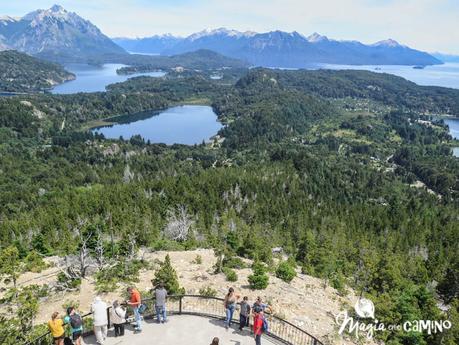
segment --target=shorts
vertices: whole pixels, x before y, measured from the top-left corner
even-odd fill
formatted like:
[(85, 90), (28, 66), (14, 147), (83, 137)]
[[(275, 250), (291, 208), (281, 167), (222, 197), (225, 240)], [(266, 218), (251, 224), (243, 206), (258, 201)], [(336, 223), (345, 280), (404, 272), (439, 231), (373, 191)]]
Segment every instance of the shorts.
[(66, 334), (62, 334), (61, 336), (57, 337), (53, 337), (53, 340), (56, 341), (63, 339), (64, 339), (64, 335)]
[(75, 341), (82, 336), (82, 331), (76, 331), (78, 332), (74, 332), (72, 335), (72, 339)]

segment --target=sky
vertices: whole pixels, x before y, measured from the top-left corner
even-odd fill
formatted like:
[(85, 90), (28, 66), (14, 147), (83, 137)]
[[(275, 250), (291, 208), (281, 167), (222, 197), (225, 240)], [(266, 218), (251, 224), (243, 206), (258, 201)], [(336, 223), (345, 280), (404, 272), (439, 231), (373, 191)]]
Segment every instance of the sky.
[(89, 20), (110, 37), (143, 37), (157, 34), (170, 33), (183, 36), (208, 28), (224, 27), (243, 31), (247, 30), (261, 32), (274, 30), (293, 31), (306, 35), (316, 32), (335, 39), (358, 40), (368, 44), (390, 38), (414, 48), (430, 52), (441, 52), (459, 55), (459, 0), (225, 0), (50, 0), (22, 0), (18, 1), (0, 0), (0, 13), (19, 17), (38, 8), (48, 8), (57, 3)]

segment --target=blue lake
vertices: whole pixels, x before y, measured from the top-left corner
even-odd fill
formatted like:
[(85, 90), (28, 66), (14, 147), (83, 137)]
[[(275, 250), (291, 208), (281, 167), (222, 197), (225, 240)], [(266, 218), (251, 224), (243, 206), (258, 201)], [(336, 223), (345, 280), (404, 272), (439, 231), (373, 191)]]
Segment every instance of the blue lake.
[(393, 74), (414, 82), (419, 85), (440, 86), (459, 89), (459, 63), (446, 63), (441, 65), (427, 66), (423, 69), (414, 69), (413, 66), (389, 65), (345, 65), (323, 64), (319, 64), (310, 68), (313, 69), (327, 69), (342, 70), (346, 69), (359, 70), (366, 70), (379, 73), (386, 73)]
[(98, 92), (105, 91), (107, 85), (120, 82), (123, 82), (130, 78), (142, 75), (157, 77), (165, 76), (165, 72), (155, 72), (135, 74), (127, 76), (128, 75), (117, 75), (116, 70), (127, 65), (121, 64), (106, 64), (102, 66), (98, 66), (83, 64), (69, 64), (64, 66), (69, 71), (76, 75), (76, 79), (62, 84), (55, 87), (50, 91), (54, 94), (71, 94), (81, 92)]
[(445, 125), (446, 123), (449, 127), (449, 131), (452, 137), (459, 140), (459, 118), (452, 118), (450, 119), (444, 119)]
[(175, 143), (188, 145), (199, 144), (208, 140), (219, 131), (222, 126), (212, 108), (208, 106), (185, 105), (171, 108), (163, 111), (149, 112), (142, 113), (129, 116), (123, 116), (111, 119), (111, 121), (119, 122), (109, 126), (99, 127), (92, 130), (93, 132), (102, 133), (106, 138), (117, 139), (121, 136), (125, 139), (128, 139), (135, 135), (141, 135), (145, 140), (149, 140), (153, 143), (164, 143), (170, 145)]
[[(453, 118), (451, 119), (444, 119), (444, 121), (449, 127), (449, 131), (452, 137), (458, 140), (459, 140), (459, 118)], [(453, 150), (453, 154), (455, 157), (459, 157), (459, 147), (454, 147)]]

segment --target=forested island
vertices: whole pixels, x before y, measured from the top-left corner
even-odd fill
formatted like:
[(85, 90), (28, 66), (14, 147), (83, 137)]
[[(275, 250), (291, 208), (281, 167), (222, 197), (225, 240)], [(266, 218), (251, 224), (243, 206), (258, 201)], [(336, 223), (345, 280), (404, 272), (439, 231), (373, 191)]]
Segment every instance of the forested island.
[(176, 69), (203, 70), (207, 71), (211, 70), (224, 68), (229, 69), (245, 69), (250, 66), (248, 63), (238, 59), (227, 57), (218, 53), (208, 50), (202, 49), (196, 51), (170, 56), (157, 56), (133, 55), (129, 56), (129, 59), (121, 58), (117, 58), (121, 62), (126, 62), (132, 66), (129, 66), (120, 68), (117, 72), (119, 74), (129, 74), (151, 72), (151, 71)]
[[(273, 247), (281, 247), (291, 257), (286, 268), (297, 266), (305, 273), (321, 278), (344, 295), (349, 287), (374, 300), (381, 323), (397, 324), (405, 320), (450, 320), (455, 328), (448, 333), (380, 332), (377, 336), (387, 344), (457, 344), (459, 319), (459, 221), (459, 160), (451, 155), (452, 139), (443, 123), (434, 115), (459, 114), (459, 90), (434, 87), (422, 87), (398, 77), (359, 71), (279, 71), (260, 69), (224, 71), (228, 78), (213, 81), (206, 72), (172, 73), (163, 78), (138, 77), (109, 87), (105, 93), (66, 95), (34, 95), (0, 98), (0, 240), (3, 249), (0, 270), (14, 281), (19, 271), (39, 267), (43, 256), (79, 254), (85, 247), (91, 257), (102, 257), (115, 265), (103, 266), (95, 279), (101, 292), (113, 289), (113, 281), (134, 282), (143, 263), (131, 257), (141, 247), (166, 250), (212, 248), (225, 255), (221, 266), (228, 271), (240, 264), (240, 257), (253, 259), (266, 270), (273, 265)], [(126, 141), (105, 139), (86, 130), (94, 121), (192, 102), (211, 105), (224, 125), (214, 142), (195, 146), (152, 144), (137, 136)], [(0, 319), (0, 335), (7, 344), (31, 339), (45, 329), (32, 323), (38, 300), (52, 291), (32, 286), (9, 291), (3, 302), (17, 312), (14, 319)], [(169, 221), (181, 218), (192, 223), (184, 235), (177, 236), (165, 230)], [(60, 289), (78, 288), (82, 276), (61, 274)], [(267, 281), (255, 275), (253, 288), (262, 288)], [(439, 305), (448, 305), (446, 312)]]
[(57, 64), (41, 60), (13, 50), (0, 51), (0, 93), (22, 93), (41, 92), (49, 89), (56, 85), (66, 81), (73, 80), (75, 76)]

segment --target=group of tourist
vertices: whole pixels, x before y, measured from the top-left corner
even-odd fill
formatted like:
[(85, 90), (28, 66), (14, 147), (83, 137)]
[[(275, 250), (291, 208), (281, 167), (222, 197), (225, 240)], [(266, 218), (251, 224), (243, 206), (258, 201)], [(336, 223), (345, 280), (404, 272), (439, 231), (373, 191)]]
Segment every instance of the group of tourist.
[[(267, 331), (268, 325), (264, 315), (265, 311), (272, 312), (271, 307), (267, 304), (263, 303), (261, 297), (258, 297), (251, 308), (247, 296), (244, 296), (240, 303), (239, 320), (239, 330), (242, 331), (244, 327), (249, 326), (250, 316), (252, 310), (253, 324), (253, 332), (256, 345), (261, 345), (261, 337), (263, 333)], [(240, 295), (236, 293), (233, 288), (230, 288), (224, 299), (224, 305), (226, 313), (225, 326), (228, 329), (231, 325), (233, 319), (234, 311), (236, 310), (238, 301), (240, 299)], [(219, 344), (219, 339), (215, 337), (211, 345)]]
[[(81, 315), (76, 311), (75, 307), (68, 307), (66, 317), (59, 317), (59, 312), (54, 312), (48, 322), (48, 327), (54, 340), (55, 345), (81, 345), (81, 340), (83, 332), (83, 321)], [(93, 321), (93, 329), (98, 344), (102, 345), (105, 341), (107, 337), (108, 327), (108, 316), (107, 312), (108, 306), (98, 295), (94, 300), (91, 306), (91, 310)], [(138, 290), (130, 286), (127, 290), (130, 297), (124, 304), (132, 309), (135, 323), (135, 332), (141, 332), (142, 328), (142, 318), (141, 314), (145, 311), (146, 307), (141, 300), (141, 296)], [(115, 300), (110, 309), (110, 320), (114, 327), (115, 337), (124, 336), (124, 326), (127, 321), (127, 311), (119, 301)], [(155, 308), (158, 323), (167, 321), (166, 304), (167, 292), (162, 282), (155, 288)], [(65, 337), (65, 327), (68, 325), (70, 329), (70, 337)]]
[[(59, 312), (54, 312), (48, 322), (48, 327), (54, 340), (55, 345), (81, 345), (81, 341), (83, 332), (83, 323), (82, 316), (77, 311), (75, 307), (70, 306), (65, 317), (59, 317)], [(267, 322), (263, 313), (267, 310), (271, 312), (270, 307), (262, 302), (260, 296), (251, 307), (246, 296), (244, 296), (240, 304), (240, 309), (239, 330), (241, 331), (248, 326), (251, 315), (253, 319), (253, 333), (256, 345), (261, 345), (261, 335), (267, 331)], [(98, 344), (103, 345), (107, 337), (108, 327), (108, 316), (107, 312), (108, 306), (98, 295), (92, 303), (91, 309), (93, 320), (94, 333)], [(129, 299), (123, 304), (132, 308), (135, 324), (135, 333), (142, 332), (142, 315), (146, 308), (142, 302), (140, 292), (132, 286), (126, 289), (129, 294)], [(124, 336), (124, 325), (127, 321), (127, 311), (119, 301), (115, 300), (112, 304), (109, 314), (111, 322), (114, 326), (115, 337)], [(166, 302), (167, 298), (167, 292), (163, 283), (160, 283), (154, 291), (155, 297), (155, 311), (158, 324), (167, 322)], [(224, 300), (224, 305), (226, 314), (225, 323), (225, 327), (230, 328), (240, 295), (236, 294), (233, 288), (230, 288)], [(68, 324), (70, 331), (70, 337), (65, 337), (65, 328)], [(212, 345), (219, 345), (219, 338), (213, 338)]]

